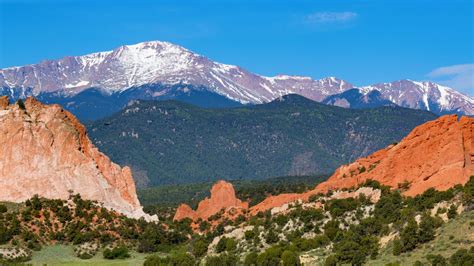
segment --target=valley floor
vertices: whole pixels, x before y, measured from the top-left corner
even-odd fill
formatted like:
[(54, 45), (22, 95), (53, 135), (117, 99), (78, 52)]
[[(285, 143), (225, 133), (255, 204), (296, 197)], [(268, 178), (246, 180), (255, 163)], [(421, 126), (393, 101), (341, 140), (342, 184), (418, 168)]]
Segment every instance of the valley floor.
[(81, 259), (77, 257), (74, 253), (73, 246), (67, 245), (55, 245), (51, 246), (45, 246), (41, 251), (33, 253), (32, 260), (26, 263), (31, 263), (35, 266), (46, 265), (50, 266), (51, 265), (113, 265), (122, 266), (143, 265), (145, 258), (148, 254), (139, 253), (135, 252), (131, 252), (131, 258), (123, 260), (108, 260), (103, 258), (102, 252), (98, 252), (93, 258), (86, 260)]

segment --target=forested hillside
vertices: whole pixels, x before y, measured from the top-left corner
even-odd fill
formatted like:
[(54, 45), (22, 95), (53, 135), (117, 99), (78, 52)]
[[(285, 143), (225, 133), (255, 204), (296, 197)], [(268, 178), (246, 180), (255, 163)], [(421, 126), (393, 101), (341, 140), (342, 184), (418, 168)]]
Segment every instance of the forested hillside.
[(89, 133), (96, 145), (116, 162), (131, 167), (138, 187), (184, 183), (210, 182), (219, 179), (237, 180), (242, 179), (260, 179), (274, 176), (297, 175), (318, 175), (331, 173), (336, 167), (377, 150), (399, 140), (418, 125), (437, 117), (429, 112), (396, 107), (383, 107), (365, 110), (353, 110), (320, 104), (297, 95), (288, 95), (267, 104), (245, 107), (222, 109), (206, 109), (175, 101), (141, 101), (131, 105), (115, 115), (88, 125)]

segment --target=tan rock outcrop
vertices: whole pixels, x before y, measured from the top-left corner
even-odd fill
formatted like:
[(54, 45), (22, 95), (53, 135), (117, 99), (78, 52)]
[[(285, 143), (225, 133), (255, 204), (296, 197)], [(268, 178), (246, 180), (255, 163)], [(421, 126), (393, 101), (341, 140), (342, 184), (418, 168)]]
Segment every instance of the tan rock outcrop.
[(114, 163), (94, 146), (87, 136), (85, 127), (70, 113), (57, 105), (45, 105), (32, 98), (26, 99), (24, 111), (18, 104), (8, 104), (8, 99), (0, 97), (0, 201), (6, 201), (21, 202), (37, 194), (43, 197), (67, 199), (71, 193), (80, 193), (83, 198), (98, 201), (106, 207), (120, 212), (130, 217), (143, 217), (150, 219), (142, 210), (136, 194), (135, 186), (130, 169), (126, 167), (122, 168)]
[(189, 206), (185, 204), (181, 204), (178, 208), (174, 217), (174, 220), (180, 220), (186, 218), (190, 218), (193, 220), (200, 218), (204, 220), (217, 213), (224, 209), (224, 212), (230, 212), (235, 213), (236, 210), (241, 209), (248, 209), (248, 202), (243, 202), (236, 197), (234, 188), (233, 188), (232, 184), (222, 180), (214, 184), (211, 189), (211, 196), (203, 200), (199, 203), (196, 211), (193, 211)]

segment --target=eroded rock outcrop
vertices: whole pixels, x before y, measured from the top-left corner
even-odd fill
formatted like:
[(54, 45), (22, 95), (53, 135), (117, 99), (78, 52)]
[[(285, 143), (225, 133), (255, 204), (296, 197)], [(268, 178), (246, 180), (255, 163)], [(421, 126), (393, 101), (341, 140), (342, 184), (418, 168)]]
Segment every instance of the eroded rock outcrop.
[(203, 200), (195, 212), (188, 205), (180, 205), (174, 218), (178, 220), (188, 217), (194, 220), (200, 218), (205, 219), (218, 212), (223, 208), (236, 207), (246, 210), (252, 215), (298, 201), (307, 201), (313, 195), (330, 191), (336, 192), (330, 198), (339, 198), (356, 197), (363, 194), (375, 203), (380, 197), (380, 191), (375, 191), (370, 188), (360, 188), (352, 192), (342, 191), (342, 189), (358, 187), (368, 180), (375, 180), (384, 185), (401, 189), (405, 195), (410, 196), (418, 195), (430, 188), (434, 188), (438, 190), (446, 190), (458, 184), (464, 185), (474, 173), (474, 141), (473, 134), (474, 118), (464, 117), (459, 118), (455, 115), (441, 117), (417, 127), (398, 144), (393, 144), (364, 158), (359, 159), (350, 164), (341, 166), (328, 180), (319, 184), (315, 189), (301, 194), (291, 193), (270, 196), (260, 203), (247, 210), (248, 205), (235, 198), (235, 193), (231, 184), (221, 181), (214, 185), (211, 192), (211, 198)]
[(341, 166), (328, 180), (318, 185), (314, 190), (301, 194), (283, 194), (269, 197), (249, 210), (254, 214), (280, 206), (298, 200), (307, 201), (310, 196), (319, 193), (325, 193), (331, 190), (356, 187), (370, 179), (378, 181), (393, 188), (401, 188), (406, 196), (413, 196), (419, 194), (432, 187), (438, 190), (446, 190), (457, 184), (465, 184), (474, 173), (474, 140), (473, 136), (474, 118), (464, 116), (459, 119), (456, 115), (448, 115), (426, 123), (417, 127), (398, 144), (393, 144), (364, 158), (359, 159), (350, 164)]
[(144, 214), (137, 197), (134, 182), (130, 169), (126, 167), (122, 168), (113, 162), (93, 145), (87, 136), (85, 127), (70, 113), (57, 105), (45, 105), (32, 98), (28, 98), (23, 105), (17, 104), (8, 104), (8, 99), (3, 96), (0, 100), (0, 201), (22, 202), (36, 194), (48, 198), (54, 198), (67, 199), (71, 193), (80, 193), (83, 198), (98, 201), (106, 207), (120, 212), (130, 217), (144, 217), (148, 219), (155, 219)]
[(455, 115), (449, 115), (426, 123), (417, 127), (400, 142), (374, 153), (366, 158), (362, 158), (348, 165), (341, 166), (329, 179), (316, 187), (315, 192), (324, 192), (337, 188), (346, 188), (356, 186), (370, 179), (376, 180), (385, 185), (395, 188), (402, 187), (405, 195), (412, 196), (419, 194), (432, 187), (438, 190), (446, 190), (457, 184), (464, 184), (469, 180), (469, 176), (474, 174), (473, 161), (474, 156), (473, 133), (474, 118), (464, 117), (459, 118)]
[(222, 180), (214, 184), (211, 189), (211, 193), (210, 197), (206, 198), (199, 203), (196, 211), (192, 210), (192, 208), (185, 204), (181, 204), (178, 208), (174, 217), (175, 220), (181, 220), (185, 218), (190, 218), (193, 220), (200, 218), (204, 220), (215, 214), (216, 214), (222, 210), (226, 213), (231, 212), (231, 214), (240, 212), (240, 210), (244, 210), (248, 209), (248, 202), (243, 202), (236, 197), (234, 188), (233, 188), (232, 184)]

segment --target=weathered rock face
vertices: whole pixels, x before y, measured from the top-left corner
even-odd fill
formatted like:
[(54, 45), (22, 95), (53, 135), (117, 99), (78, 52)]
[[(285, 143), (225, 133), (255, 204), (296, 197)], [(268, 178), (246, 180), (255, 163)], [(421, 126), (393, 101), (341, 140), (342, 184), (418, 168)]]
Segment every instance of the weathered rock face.
[(57, 105), (45, 105), (32, 98), (28, 98), (24, 103), (25, 109), (21, 108), (18, 104), (8, 104), (8, 99), (3, 96), (0, 100), (0, 201), (22, 202), (36, 194), (48, 198), (54, 198), (67, 199), (71, 192), (80, 193), (83, 198), (98, 201), (106, 207), (120, 212), (130, 217), (140, 217), (151, 218), (144, 214), (137, 197), (134, 182), (129, 167), (122, 168), (112, 162), (92, 144), (86, 134), (86, 129), (74, 116)]
[(199, 203), (196, 211), (193, 211), (188, 205), (184, 204), (179, 206), (174, 217), (175, 220), (180, 220), (186, 218), (191, 218), (193, 221), (199, 218), (206, 219), (224, 209), (226, 212), (232, 209), (248, 209), (248, 202), (243, 202), (236, 197), (234, 188), (230, 183), (221, 180), (214, 184), (211, 190), (211, 194), (210, 198), (206, 198)]
[(417, 195), (432, 187), (438, 190), (445, 190), (457, 184), (464, 184), (469, 180), (469, 176), (474, 174), (473, 162), (474, 158), (473, 132), (474, 118), (462, 117), (459, 121), (456, 115), (442, 117), (436, 120), (428, 122), (416, 128), (398, 144), (392, 145), (369, 156), (358, 160), (351, 164), (342, 166), (325, 182), (316, 187), (315, 192), (324, 192), (337, 188), (346, 188), (359, 185), (369, 179), (377, 180), (382, 184), (395, 188), (404, 183), (409, 184), (404, 194), (410, 196)]
[(465, 184), (474, 173), (474, 141), (473, 132), (474, 118), (462, 116), (460, 120), (455, 114), (438, 118), (417, 127), (399, 143), (378, 151), (367, 157), (359, 159), (351, 164), (340, 166), (328, 180), (318, 185), (314, 190), (301, 194), (283, 194), (269, 197), (249, 210), (252, 214), (271, 209), (298, 200), (306, 201), (311, 195), (344, 188), (356, 187), (370, 179), (378, 181), (393, 188), (397, 188), (405, 183), (409, 186), (402, 192), (409, 197), (422, 193), (429, 188), (434, 188), (438, 190), (446, 190), (457, 184)]

